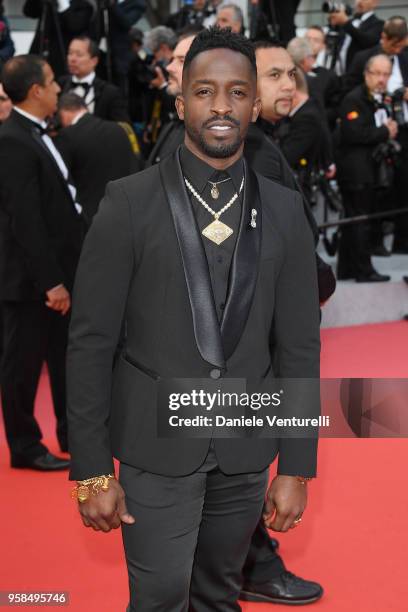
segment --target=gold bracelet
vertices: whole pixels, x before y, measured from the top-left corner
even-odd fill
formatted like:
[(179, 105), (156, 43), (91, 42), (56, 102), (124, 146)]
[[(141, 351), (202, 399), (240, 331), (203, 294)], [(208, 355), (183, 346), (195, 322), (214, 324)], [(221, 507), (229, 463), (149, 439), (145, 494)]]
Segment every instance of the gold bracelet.
[(85, 480), (77, 481), (77, 485), (71, 492), (71, 497), (78, 500), (78, 502), (83, 503), (89, 499), (90, 495), (97, 495), (101, 490), (105, 492), (109, 490), (109, 480), (115, 479), (115, 474), (109, 474), (90, 478)]
[(314, 478), (310, 477), (296, 476), (296, 478), (301, 484), (305, 485), (305, 484), (313, 479)]

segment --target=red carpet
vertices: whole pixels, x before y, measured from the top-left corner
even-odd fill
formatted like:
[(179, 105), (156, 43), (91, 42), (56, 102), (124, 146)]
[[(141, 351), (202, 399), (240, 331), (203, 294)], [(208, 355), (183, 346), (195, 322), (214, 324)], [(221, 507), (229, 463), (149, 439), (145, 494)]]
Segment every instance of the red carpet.
[[(306, 578), (319, 580), (325, 587), (325, 597), (309, 608), (329, 612), (405, 612), (408, 608), (408, 584), (406, 570), (408, 543), (408, 523), (405, 516), (408, 505), (407, 471), (408, 445), (406, 440), (371, 440), (321, 440), (319, 460), (319, 478), (310, 484), (310, 501), (301, 527), (279, 536), (283, 557), (289, 569)], [(104, 535), (82, 528), (74, 504), (68, 497), (72, 484), (67, 483), (66, 474), (43, 474), (9, 469), (4, 434), (0, 431), (0, 487), (3, 503), (1, 527), (2, 558), (0, 580), (0, 590), (70, 591), (70, 609), (74, 612), (125, 612), (127, 600), (127, 583), (119, 531)], [(408, 323), (385, 324), (323, 331), (322, 376), (408, 377)], [(56, 452), (47, 379), (43, 375), (37, 401), (39, 418), (51, 450)], [(242, 603), (243, 612), (261, 612), (289, 609), (285, 606)], [(60, 610), (60, 606), (48, 606), (47, 610)]]

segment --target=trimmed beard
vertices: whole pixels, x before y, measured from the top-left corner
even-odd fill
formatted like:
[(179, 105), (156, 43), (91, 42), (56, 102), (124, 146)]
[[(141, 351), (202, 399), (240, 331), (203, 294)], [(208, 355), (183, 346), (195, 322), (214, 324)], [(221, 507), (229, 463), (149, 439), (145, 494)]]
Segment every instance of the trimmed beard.
[(192, 129), (185, 123), (185, 128), (190, 138), (204, 154), (211, 158), (220, 159), (225, 159), (231, 157), (236, 154), (242, 144), (243, 140), (238, 130), (236, 141), (229, 144), (220, 143), (215, 145), (210, 145), (205, 139), (203, 135), (203, 130), (199, 131), (199, 132)]

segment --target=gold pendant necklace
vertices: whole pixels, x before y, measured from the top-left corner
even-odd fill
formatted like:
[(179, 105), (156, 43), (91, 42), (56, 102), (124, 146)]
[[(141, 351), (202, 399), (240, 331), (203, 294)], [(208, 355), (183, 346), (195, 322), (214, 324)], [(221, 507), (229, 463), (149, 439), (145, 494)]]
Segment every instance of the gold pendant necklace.
[(244, 184), (244, 178), (242, 179), (239, 192), (234, 194), (227, 204), (218, 212), (214, 211), (197, 192), (188, 180), (184, 176), (185, 183), (187, 187), (192, 194), (204, 207), (210, 214), (212, 214), (215, 220), (203, 229), (202, 234), (207, 238), (219, 246), (223, 242), (230, 236), (233, 234), (233, 229), (219, 220), (219, 217), (229, 208), (230, 208), (239, 196), (242, 191)]
[(208, 183), (212, 186), (210, 191), (212, 199), (218, 199), (219, 195), (218, 185), (228, 181), (232, 179), (230, 178), (226, 178), (226, 179), (216, 182), (208, 181)]

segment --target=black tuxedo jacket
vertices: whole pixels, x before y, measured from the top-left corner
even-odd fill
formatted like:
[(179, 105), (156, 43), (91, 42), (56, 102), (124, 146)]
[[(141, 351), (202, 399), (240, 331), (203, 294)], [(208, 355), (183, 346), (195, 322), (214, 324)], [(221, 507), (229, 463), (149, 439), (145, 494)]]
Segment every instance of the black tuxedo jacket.
[[(58, 77), (66, 72), (66, 61), (65, 57), (69, 44), (74, 37), (84, 35), (90, 34), (93, 11), (92, 3), (87, 0), (71, 0), (69, 8), (61, 13), (53, 12), (51, 4), (43, 2), (43, 0), (26, 0), (23, 6), (23, 11), (24, 15), (31, 18), (38, 19), (37, 27), (29, 53), (39, 54), (46, 49), (41, 49), (41, 21), (45, 6), (44, 35), (45, 41), (48, 41), (48, 54), (47, 59)], [(58, 31), (56, 26), (57, 22), (60, 28), (62, 48), (60, 43)], [(56, 13), (56, 20), (54, 17)]]
[(5, 300), (21, 300), (44, 299), (44, 292), (61, 283), (71, 290), (84, 232), (84, 220), (77, 213), (66, 183), (58, 167), (31, 121), (13, 111), (10, 117), (0, 128), (0, 299)]
[(78, 191), (79, 201), (84, 209), (86, 216), (89, 220), (94, 216), (104, 193), (107, 183), (129, 175), (140, 170), (140, 160), (133, 152), (128, 138), (123, 128), (113, 122), (100, 119), (87, 112), (75, 125), (62, 129), (57, 138), (57, 143), (69, 168)]
[[(319, 308), (313, 238), (305, 217), (300, 195), (245, 169), (246, 180), (241, 222), (232, 264), (228, 295), (221, 325), (217, 319), (205, 252), (185, 186), (177, 152), (162, 162), (140, 173), (110, 184), (86, 239), (76, 279), (67, 363), (70, 446), (72, 457), (71, 479), (80, 479), (113, 471), (112, 454), (123, 462), (154, 473), (177, 476), (192, 473), (202, 464), (209, 447), (209, 439), (159, 439), (156, 434), (155, 415), (159, 378), (209, 378), (214, 369), (223, 377), (244, 377), (255, 381), (260, 389), (275, 377), (319, 377)], [(215, 445), (219, 466), (226, 473), (259, 471), (267, 466), (279, 451), (279, 472), (289, 474), (315, 474), (316, 441), (311, 439), (273, 440), (217, 439)], [(124, 318), (127, 331), (123, 355), (118, 361), (112, 376), (112, 363)], [(249, 223), (253, 206), (258, 210), (257, 229), (250, 229)], [(272, 342), (276, 361), (272, 367)]]
[[(118, 87), (96, 76), (94, 81), (95, 101), (94, 115), (102, 119), (120, 122), (130, 122), (128, 111), (126, 105), (126, 100)], [(72, 76), (66, 75), (59, 79), (59, 83), (61, 87), (62, 93), (66, 93), (74, 89), (75, 85), (72, 81)]]
[(374, 115), (375, 111), (375, 106), (373, 101), (369, 96), (366, 85), (359, 85), (344, 98), (340, 108), (340, 145), (338, 153), (337, 170), (337, 176), (340, 183), (344, 188), (355, 190), (363, 189), (366, 185), (373, 185), (375, 178), (375, 166), (372, 156), (374, 150), (377, 145), (389, 139), (389, 133), (386, 126), (376, 127)]
[(371, 48), (379, 42), (382, 30), (384, 25), (384, 21), (379, 19), (374, 13), (369, 18), (362, 22), (358, 28), (353, 27), (351, 19), (343, 28), (343, 31), (351, 36), (351, 42), (347, 52), (346, 61), (346, 70), (348, 69), (356, 54), (357, 53), (363, 50)]
[[(382, 46), (379, 44), (371, 48), (362, 51), (355, 55), (354, 59), (348, 71), (344, 76), (343, 81), (344, 85), (343, 90), (347, 92), (364, 82), (364, 71), (367, 61), (372, 57), (379, 54), (383, 54)], [(398, 55), (398, 59), (403, 80), (405, 86), (408, 87), (408, 49), (406, 49)]]

